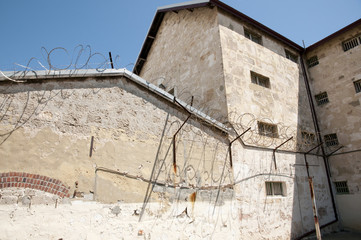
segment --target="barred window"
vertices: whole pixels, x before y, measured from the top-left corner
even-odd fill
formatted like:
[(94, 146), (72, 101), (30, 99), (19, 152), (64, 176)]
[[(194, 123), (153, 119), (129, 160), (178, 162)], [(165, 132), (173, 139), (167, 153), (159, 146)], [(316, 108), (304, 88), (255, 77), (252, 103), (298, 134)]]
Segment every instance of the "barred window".
[(254, 42), (259, 44), (262, 45), (262, 36), (251, 31), (247, 29), (244, 29), (244, 33), (245, 37), (253, 41)]
[(278, 132), (277, 125), (268, 123), (260, 122), (258, 122), (258, 131), (260, 135), (266, 136), (274, 138), (278, 137)]
[(251, 71), (251, 82), (258, 85), (268, 88), (270, 88), (270, 82), (269, 78), (256, 73)]
[(298, 62), (298, 58), (296, 54), (294, 54), (291, 52), (285, 49), (285, 52), (286, 58), (296, 63)]
[(336, 133), (332, 133), (332, 134), (325, 135), (324, 138), (324, 139), (326, 146), (337, 146), (339, 144), (338, 140), (337, 135)]
[(284, 192), (283, 185), (285, 185), (281, 182), (266, 182), (266, 195), (269, 196), (284, 196)]
[(319, 64), (318, 58), (317, 56), (313, 56), (308, 59), (307, 60), (307, 66), (310, 68)]
[(322, 105), (328, 103), (329, 101), (328, 97), (327, 92), (325, 92), (315, 95), (315, 100), (316, 98), (317, 105)]
[(336, 193), (339, 194), (347, 194), (349, 193), (348, 184), (347, 186), (347, 181), (337, 181), (339, 182), (334, 182), (336, 189)]
[(359, 36), (358, 36), (343, 42), (342, 45), (344, 51), (347, 51), (361, 44), (361, 35)]
[(309, 144), (309, 145), (314, 143), (315, 141), (315, 135), (316, 134), (312, 133), (306, 131), (302, 131), (301, 133), (302, 141), (303, 143), (308, 144)]
[(361, 92), (361, 80), (357, 80), (359, 81), (355, 81), (354, 84), (355, 89), (356, 93), (357, 93)]

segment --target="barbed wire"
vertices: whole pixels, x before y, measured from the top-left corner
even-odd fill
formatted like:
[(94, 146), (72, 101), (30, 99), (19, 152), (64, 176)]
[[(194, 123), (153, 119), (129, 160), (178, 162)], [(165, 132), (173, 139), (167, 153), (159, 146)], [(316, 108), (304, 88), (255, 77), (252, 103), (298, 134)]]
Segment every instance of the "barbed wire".
[[(108, 57), (101, 53), (97, 52), (93, 52), (90, 45), (86, 45), (78, 44), (71, 52), (62, 47), (56, 47), (49, 50), (45, 47), (41, 47), (41, 52), (42, 60), (35, 57), (30, 58), (25, 64), (14, 63), (11, 68), (9, 68), (5, 71), (4, 69), (0, 69), (0, 74), (8, 80), (15, 82), (25, 82), (19, 79), (26, 77), (29, 72), (32, 72), (37, 78), (37, 71), (44, 70), (46, 74), (54, 74), (54, 70), (60, 73), (63, 71), (68, 70), (70, 75), (76, 73), (77, 70), (84, 69), (94, 69), (99, 72), (103, 72), (107, 69), (111, 69), (112, 64), (115, 69), (125, 68), (134, 65), (134, 63), (129, 63), (122, 66), (120, 62), (120, 55), (115, 56), (112, 61)], [(56, 62), (61, 54), (65, 55), (67, 59), (67, 63), (59, 65)]]

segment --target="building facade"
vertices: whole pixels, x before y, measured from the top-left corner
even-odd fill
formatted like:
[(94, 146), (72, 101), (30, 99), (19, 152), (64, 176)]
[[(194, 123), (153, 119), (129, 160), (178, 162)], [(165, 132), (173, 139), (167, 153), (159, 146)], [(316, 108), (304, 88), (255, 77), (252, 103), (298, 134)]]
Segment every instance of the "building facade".
[[(219, 1), (196, 1), (159, 8), (152, 23), (132, 73), (124, 69), (99, 71), (83, 70), (70, 71), (28, 72), (10, 75), (1, 79), (0, 137), (1, 197), (2, 220), (10, 223), (2, 225), (5, 236), (11, 236), (24, 226), (21, 238), (61, 237), (55, 234), (61, 228), (64, 239), (95, 238), (120, 239), (133, 239), (139, 237), (158, 239), (220, 239), (297, 239), (312, 233), (315, 228), (314, 207), (321, 230), (329, 231), (345, 227), (359, 229), (360, 218), (349, 212), (358, 210), (359, 184), (360, 113), (359, 98), (360, 70), (357, 63), (360, 54), (354, 38), (361, 44), (359, 23), (336, 36), (305, 49), (263, 25)], [(39, 226), (31, 222), (41, 214), (44, 222), (56, 221), (52, 216), (62, 214), (65, 224)], [(58, 205), (60, 210), (44, 210), (36, 207), (37, 203)], [(85, 202), (74, 204), (80, 199), (112, 204), (90, 206)], [(82, 215), (79, 207), (85, 205), (93, 215)], [(348, 87), (348, 91), (340, 91), (327, 81), (336, 82), (335, 86)], [(32, 234), (34, 227), (40, 229), (41, 236)], [(334, 132), (342, 149), (334, 142)], [(341, 187), (348, 194), (338, 195)], [(330, 99), (326, 103), (324, 91)], [(66, 207), (71, 198), (72, 207)], [(32, 205), (32, 213), (26, 210)], [(316, 105), (321, 98), (323, 104)]]

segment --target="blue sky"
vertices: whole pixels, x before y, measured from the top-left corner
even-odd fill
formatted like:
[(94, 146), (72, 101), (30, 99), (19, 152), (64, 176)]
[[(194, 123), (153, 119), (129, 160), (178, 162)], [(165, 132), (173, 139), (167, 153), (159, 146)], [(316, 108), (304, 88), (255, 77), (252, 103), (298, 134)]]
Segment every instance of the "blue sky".
[[(108, 52), (112, 51), (113, 59), (118, 54), (117, 66), (132, 69), (131, 64), (135, 62), (155, 13), (157, 7), (184, 1), (180, 0), (135, 0), (131, 1), (111, 0), (61, 0), (46, 1), (42, 0), (0, 0), (0, 7), (1, 11), (0, 20), (1, 37), (0, 42), (0, 70), (22, 69), (16, 64), (25, 65), (33, 57), (37, 59), (46, 67), (46, 60), (42, 55), (42, 46), (48, 50), (58, 47), (62, 47), (68, 50), (69, 57), (63, 50), (57, 49), (51, 55), (52, 63), (59, 68), (68, 65), (72, 55), (78, 52), (80, 48), (74, 49), (79, 45), (90, 45), (92, 52), (98, 52), (108, 58)], [(290, 0), (224, 0), (223, 2), (258, 21), (302, 46), (303, 39), (307, 47), (349, 24), (361, 18), (361, 0), (304, 0), (300, 1)], [(100, 55), (96, 55), (91, 60), (94, 66), (105, 59)], [(43, 69), (37, 62), (32, 62), (31, 66), (35, 69)], [(88, 52), (85, 50), (79, 61), (85, 61)]]

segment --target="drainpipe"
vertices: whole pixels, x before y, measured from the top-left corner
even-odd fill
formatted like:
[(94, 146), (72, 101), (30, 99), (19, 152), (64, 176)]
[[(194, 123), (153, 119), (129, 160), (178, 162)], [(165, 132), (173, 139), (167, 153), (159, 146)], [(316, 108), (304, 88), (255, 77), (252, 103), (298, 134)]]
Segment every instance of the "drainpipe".
[[(322, 139), (320, 129), (314, 104), (311, 91), (310, 86), (303, 59), (303, 57), (305, 54), (305, 49), (304, 49), (302, 54), (301, 55), (300, 60), (304, 79), (309, 102), (313, 121), (316, 132), (317, 134), (319, 144), (320, 143)], [(327, 155), (326, 156), (325, 150), (322, 144), (319, 146), (321, 146), (322, 156), (326, 170), (326, 174), (330, 192), (332, 204), (334, 212), (335, 220), (325, 225), (321, 226), (321, 229), (329, 225), (338, 221), (338, 216), (335, 201), (331, 183), (330, 176), (330, 169), (329, 167)], [(315, 230), (314, 230), (304, 234), (298, 238), (296, 239), (300, 239), (311, 234), (315, 232)]]

